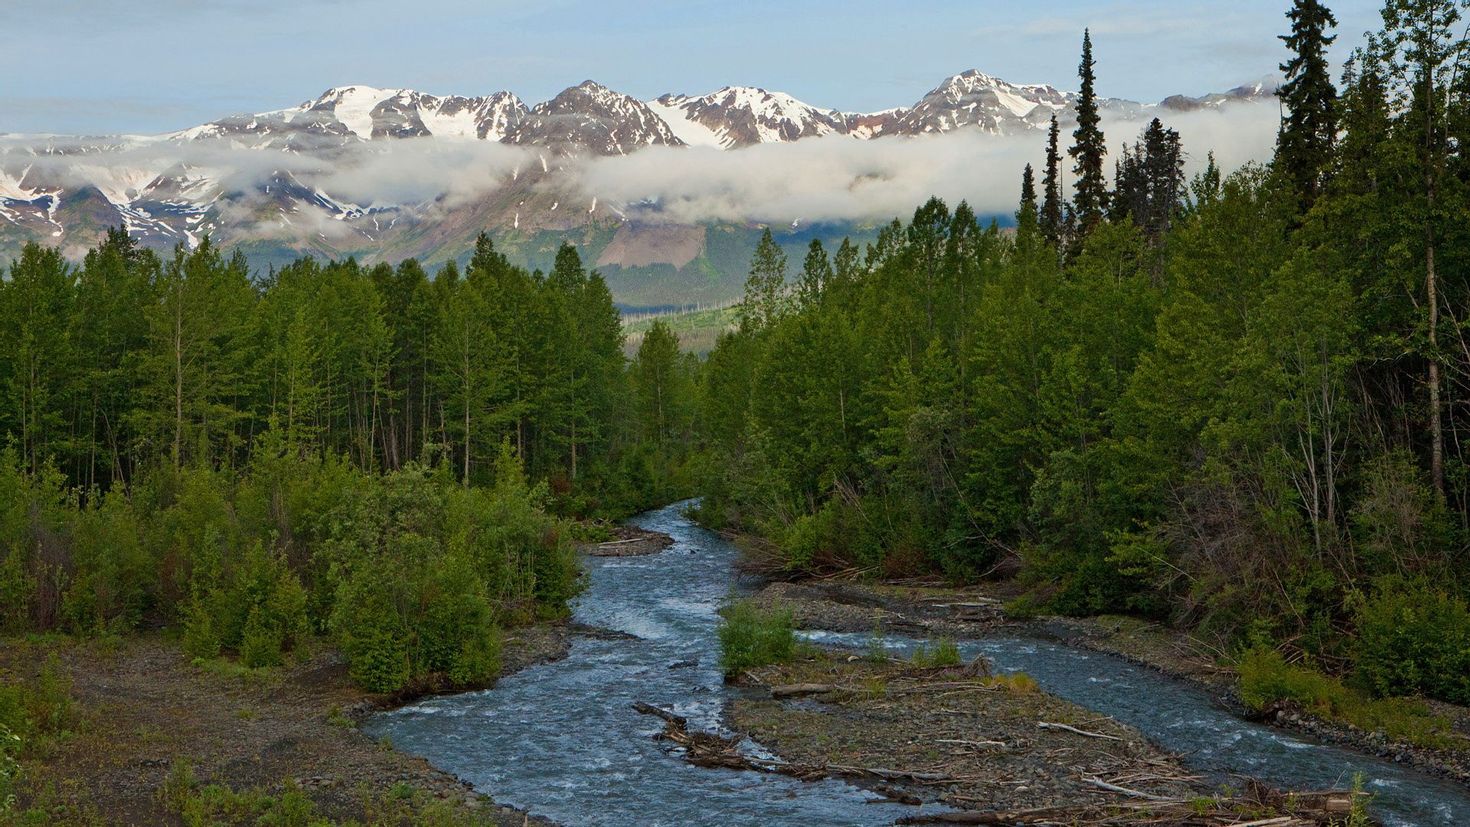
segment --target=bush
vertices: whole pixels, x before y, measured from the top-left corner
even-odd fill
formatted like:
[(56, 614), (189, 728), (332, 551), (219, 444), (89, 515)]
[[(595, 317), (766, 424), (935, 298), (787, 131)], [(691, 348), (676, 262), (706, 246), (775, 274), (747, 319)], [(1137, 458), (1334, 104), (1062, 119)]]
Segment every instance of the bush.
[(1377, 696), (1423, 694), (1453, 703), (1470, 704), (1470, 612), (1465, 602), (1425, 583), (1394, 578), (1381, 579), (1372, 598), (1360, 602), (1356, 612), (1359, 632), (1355, 655), (1356, 676), (1362, 687)]
[(1431, 748), (1441, 748), (1448, 743), (1449, 723), (1431, 714), (1423, 703), (1402, 699), (1371, 699), (1345, 685), (1339, 680), (1307, 667), (1288, 663), (1278, 651), (1259, 645), (1243, 654), (1238, 663), (1240, 699), (1252, 710), (1261, 711), (1274, 702), (1287, 701), (1297, 704), (1306, 711), (1326, 719), (1343, 721), (1367, 732), (1381, 731), (1389, 738)]
[(207, 659), (217, 656), (221, 650), (232, 650), (239, 654), (242, 664), (249, 667), (272, 666), (284, 663), (283, 653), (292, 650), (309, 633), (306, 592), (281, 555), (267, 551), (256, 542), (239, 562), (228, 567), (224, 574), (210, 579), (219, 585), (198, 592), (190, 602), (184, 616), (184, 648), (193, 657)]
[(793, 619), (789, 611), (763, 609), (751, 600), (738, 601), (725, 609), (718, 633), (721, 649), (721, 666), (726, 676), (732, 676), (750, 668), (788, 661), (794, 656), (796, 646)]
[(22, 743), (20, 737), (12, 733), (5, 724), (0, 723), (0, 816), (13, 810), (16, 804), (15, 785), (21, 771), (17, 758)]
[[(373, 566), (363, 566), (342, 584), (331, 625), (348, 660), (353, 679), (372, 692), (394, 692), (416, 680), (441, 680), (460, 687), (490, 682), (500, 670), (500, 637), (492, 601), (472, 561), (460, 553), (439, 554), (432, 542), (407, 534), (395, 544), (400, 559), (396, 564), (386, 558)], [(405, 566), (404, 561), (420, 559), (427, 554), (424, 562)], [(388, 566), (397, 565), (390, 576)]]
[(1291, 700), (1307, 709), (1330, 713), (1343, 692), (1341, 686), (1326, 676), (1316, 671), (1288, 664), (1279, 652), (1264, 646), (1259, 646), (1245, 652), (1238, 664), (1240, 698), (1251, 710), (1260, 711), (1273, 702)]
[(408, 646), (408, 634), (394, 606), (392, 597), (383, 579), (363, 572), (342, 583), (331, 625), (348, 663), (351, 676), (361, 687), (374, 692), (392, 692), (406, 685), (411, 673)]
[(280, 627), (264, 619), (264, 613), (256, 606), (251, 611), (243, 630), (239, 650), (240, 661), (244, 666), (255, 668), (281, 665), (283, 661), (282, 651), (283, 643), (283, 635)]
[(914, 665), (923, 668), (933, 668), (959, 666), (963, 663), (957, 644), (954, 640), (947, 638), (942, 638), (931, 645), (925, 645), (916, 650), (912, 658)]
[[(19, 760), (22, 754), (49, 739), (63, 735), (73, 724), (73, 704), (71, 696), (71, 683), (53, 654), (46, 660), (37, 676), (25, 681), (6, 679), (0, 681), (0, 817), (15, 808), (16, 786), (22, 772)], [(3, 817), (0, 823), (8, 823)]]
[(98, 633), (130, 631), (138, 626), (156, 588), (156, 565), (144, 546), (142, 528), (131, 503), (122, 492), (115, 492), (93, 498), (91, 504), (74, 515), (70, 529), (74, 573), (63, 594), (61, 611), (64, 624), (73, 633)]

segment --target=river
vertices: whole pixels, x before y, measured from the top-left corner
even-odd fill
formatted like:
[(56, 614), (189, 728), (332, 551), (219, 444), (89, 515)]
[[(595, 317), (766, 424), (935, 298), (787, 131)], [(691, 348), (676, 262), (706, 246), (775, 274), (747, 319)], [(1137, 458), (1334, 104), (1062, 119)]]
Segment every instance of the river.
[[(722, 708), (735, 691), (723, 684), (717, 665), (716, 610), (729, 595), (749, 586), (736, 578), (734, 546), (687, 520), (681, 503), (638, 516), (632, 524), (673, 536), (674, 546), (652, 557), (587, 558), (588, 589), (574, 603), (575, 620), (635, 636), (637, 640), (577, 638), (565, 660), (530, 667), (504, 679), (493, 690), (438, 697), (374, 717), (364, 730), (467, 780), (498, 800), (566, 825), (830, 825), (882, 825), (922, 809), (872, 801), (873, 794), (839, 780), (805, 783), (781, 776), (692, 767), (653, 739), (663, 722), (631, 710), (634, 700), (669, 708), (689, 719), (691, 728), (718, 728)], [(965, 655), (985, 654), (999, 671), (1026, 671), (1047, 691), (1135, 727), (1156, 743), (1179, 754), (1189, 768), (1223, 784), (1245, 774), (1283, 788), (1312, 789), (1346, 786), (1359, 771), (1375, 797), (1374, 814), (1395, 827), (1470, 825), (1470, 792), (1459, 786), (1392, 763), (1309, 741), (1233, 716), (1196, 687), (1107, 655), (1025, 638), (984, 638), (960, 643)], [(807, 636), (822, 642), (867, 646), (866, 636), (816, 632)], [(900, 653), (920, 642), (890, 637), (883, 642)]]

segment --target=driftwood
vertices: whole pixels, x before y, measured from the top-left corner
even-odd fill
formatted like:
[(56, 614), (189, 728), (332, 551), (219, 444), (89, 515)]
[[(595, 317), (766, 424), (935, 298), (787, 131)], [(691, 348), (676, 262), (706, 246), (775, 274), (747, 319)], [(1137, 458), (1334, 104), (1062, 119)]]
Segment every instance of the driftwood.
[(656, 737), (684, 747), (685, 759), (696, 766), (738, 769), (791, 776), (803, 780), (817, 780), (834, 775), (875, 778), (886, 781), (909, 781), (923, 783), (943, 783), (954, 780), (941, 773), (831, 764), (811, 765), (753, 758), (740, 752), (738, 746), (740, 739), (711, 733), (689, 732), (686, 719), (671, 712), (640, 701), (633, 704), (635, 711), (665, 720), (665, 729)]
[(823, 683), (800, 683), (802, 684), (779, 685), (770, 687), (771, 696), (776, 699), (822, 694), (836, 691), (839, 687), (833, 684)]
[(1102, 790), (1134, 798), (1156, 801), (1164, 801), (1168, 798), (1127, 788), (1095, 778), (1090, 777), (1084, 779), (1085, 782)]
[(672, 537), (656, 532), (644, 532), (634, 529), (625, 528), (621, 530), (636, 535), (599, 543), (582, 545), (579, 550), (592, 557), (625, 557), (651, 555), (664, 550), (673, 544)]
[(1117, 736), (1110, 735), (1083, 730), (1063, 723), (1045, 722), (1038, 722), (1038, 728), (1048, 730), (1061, 730), (1070, 732), (1087, 737), (1117, 741), (1123, 741), (1124, 739)]
[[(902, 825), (936, 824), (973, 825), (1073, 825), (1079, 827), (1124, 827), (1143, 824), (1185, 827), (1325, 827), (1342, 823), (1343, 817), (1352, 811), (1356, 799), (1366, 794), (1346, 791), (1330, 791), (1284, 794), (1251, 782), (1249, 791), (1237, 798), (1193, 799), (1175, 799), (1146, 795), (1146, 799), (1084, 806), (1050, 806), (1009, 812), (968, 810), (908, 816), (897, 820)], [(1278, 814), (1241, 822), (1242, 812), (1260, 813), (1264, 809)], [(1119, 794), (1130, 795), (1138, 792), (1118, 787)], [(1102, 782), (1108, 790), (1116, 786)]]

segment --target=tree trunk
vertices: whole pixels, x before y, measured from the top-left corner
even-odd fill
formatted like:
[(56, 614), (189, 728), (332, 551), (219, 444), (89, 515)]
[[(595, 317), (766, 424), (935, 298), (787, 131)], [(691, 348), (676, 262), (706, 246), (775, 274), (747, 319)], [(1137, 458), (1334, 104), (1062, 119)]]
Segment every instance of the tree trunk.
[(175, 469), (181, 466), (182, 409), (182, 329), (181, 308), (176, 306), (174, 346), (175, 356), (175, 423), (173, 449), (173, 458)]

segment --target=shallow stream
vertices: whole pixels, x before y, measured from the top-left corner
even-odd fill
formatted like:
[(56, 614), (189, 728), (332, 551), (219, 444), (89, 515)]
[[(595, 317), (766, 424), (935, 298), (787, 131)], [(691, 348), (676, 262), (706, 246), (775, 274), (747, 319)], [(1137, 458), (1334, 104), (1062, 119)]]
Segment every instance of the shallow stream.
[[(717, 666), (716, 609), (738, 587), (733, 545), (687, 520), (681, 504), (640, 515), (632, 524), (671, 535), (675, 545), (653, 557), (587, 558), (588, 587), (573, 606), (576, 621), (637, 636), (637, 641), (577, 638), (567, 659), (523, 670), (501, 681), (493, 690), (435, 698), (375, 717), (364, 729), (463, 778), (498, 800), (566, 825), (882, 825), (921, 809), (873, 801), (875, 795), (839, 780), (805, 783), (781, 776), (692, 767), (654, 739), (663, 722), (633, 711), (633, 701), (644, 701), (688, 717), (691, 729), (718, 728), (721, 710), (733, 691), (723, 685)], [(1180, 754), (1186, 766), (1222, 784), (1244, 774), (1283, 788), (1312, 789), (1347, 786), (1358, 772), (1375, 798), (1375, 814), (1391, 825), (1470, 825), (1470, 792), (1459, 786), (1389, 762), (1301, 739), (1262, 724), (1241, 720), (1222, 708), (1203, 690), (1108, 655), (1030, 639), (996, 638), (962, 642), (964, 655), (985, 654), (999, 671), (1026, 671), (1047, 691), (1133, 726), (1159, 745)], [(833, 644), (867, 646), (868, 636), (817, 632), (808, 637)], [(904, 653), (921, 642), (889, 637), (883, 645)]]

